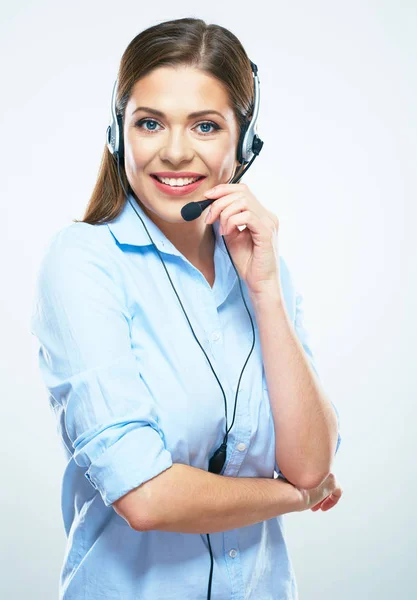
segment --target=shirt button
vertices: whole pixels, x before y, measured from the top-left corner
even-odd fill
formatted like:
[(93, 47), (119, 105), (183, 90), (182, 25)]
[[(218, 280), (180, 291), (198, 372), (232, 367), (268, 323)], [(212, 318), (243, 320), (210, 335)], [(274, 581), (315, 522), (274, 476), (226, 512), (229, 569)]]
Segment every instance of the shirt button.
[(219, 331), (214, 331), (216, 332), (213, 332), (212, 336), (212, 340), (214, 341), (218, 341), (220, 339), (221, 335)]
[(237, 445), (237, 449), (240, 451), (244, 451), (246, 448), (246, 444), (244, 443), (240, 443)]
[(237, 554), (237, 553), (236, 549), (231, 549), (229, 552), (229, 556), (233, 558), (235, 558)]

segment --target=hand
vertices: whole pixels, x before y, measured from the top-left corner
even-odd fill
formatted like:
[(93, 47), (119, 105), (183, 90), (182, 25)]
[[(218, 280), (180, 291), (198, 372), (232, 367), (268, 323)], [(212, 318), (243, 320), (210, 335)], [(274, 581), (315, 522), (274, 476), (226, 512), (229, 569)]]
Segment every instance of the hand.
[(337, 483), (334, 474), (330, 473), (320, 486), (310, 489), (297, 488), (301, 494), (302, 502), (302, 507), (300, 511), (310, 509), (314, 512), (321, 508), (322, 511), (326, 511), (335, 506), (343, 494), (343, 490)]
[[(220, 232), (223, 236), (239, 276), (246, 284), (250, 293), (257, 294), (272, 288), (280, 292), (278, 237), (279, 221), (276, 215), (265, 208), (251, 192), (246, 184), (219, 184), (204, 194), (208, 199), (217, 198), (210, 206), (210, 211), (206, 219), (206, 223), (214, 223), (219, 217), (221, 228)], [(244, 226), (243, 231), (238, 230), (238, 226)]]

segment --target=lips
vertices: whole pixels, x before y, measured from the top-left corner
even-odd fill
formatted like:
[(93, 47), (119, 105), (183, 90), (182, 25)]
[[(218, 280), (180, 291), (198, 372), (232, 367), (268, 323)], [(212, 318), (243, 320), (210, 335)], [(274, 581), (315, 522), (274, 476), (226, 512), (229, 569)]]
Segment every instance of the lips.
[(167, 171), (165, 172), (155, 172), (150, 175), (155, 176), (157, 176), (161, 178), (174, 178), (193, 177), (191, 178), (200, 177), (205, 177), (204, 174), (199, 173), (195, 172), (171, 172)]
[(171, 175), (172, 176), (166, 176), (151, 174), (151, 176), (159, 181), (160, 181), (161, 178), (175, 179), (186, 178), (197, 178), (197, 180), (205, 178), (205, 176), (200, 176), (196, 175), (192, 176), (193, 175), (185, 176), (178, 176), (180, 175), (175, 176)]
[(198, 180), (190, 184), (181, 186), (172, 186), (163, 183), (158, 180), (156, 176), (152, 174), (150, 176), (155, 184), (159, 190), (168, 195), (179, 196), (185, 195), (190, 193), (194, 191), (201, 183), (206, 177), (201, 175)]

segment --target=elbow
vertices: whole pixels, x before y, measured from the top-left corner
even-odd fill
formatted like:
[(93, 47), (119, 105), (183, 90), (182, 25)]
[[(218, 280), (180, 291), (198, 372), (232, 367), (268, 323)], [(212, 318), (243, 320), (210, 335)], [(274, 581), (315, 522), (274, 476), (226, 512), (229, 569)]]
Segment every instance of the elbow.
[(139, 532), (154, 530), (160, 530), (166, 525), (170, 512), (164, 501), (167, 495), (167, 492), (173, 480), (175, 483), (176, 471), (173, 464), (157, 475), (146, 481), (117, 501), (115, 508), (116, 512), (120, 511), (131, 528)]
[(149, 531), (156, 528), (155, 523), (151, 519), (144, 511), (140, 511), (135, 514), (125, 512), (123, 513), (116, 508), (115, 503), (113, 503), (113, 507), (116, 512), (123, 518), (132, 530), (139, 532)]
[(148, 531), (155, 528), (155, 525), (149, 514), (149, 512), (146, 508), (146, 504), (143, 497), (143, 492), (141, 486), (132, 490), (117, 500), (112, 504), (114, 511), (126, 521), (130, 528), (136, 531)]
[(326, 471), (316, 472), (311, 471), (311, 470), (307, 473), (303, 471), (301, 472), (297, 471), (296, 473), (294, 469), (289, 470), (285, 467), (280, 466), (280, 469), (284, 477), (294, 486), (303, 489), (313, 489), (321, 485), (330, 474), (330, 468), (327, 468)]
[(137, 519), (131, 523), (129, 523), (130, 527), (134, 530), (138, 532), (150, 531), (156, 529), (158, 529), (157, 528), (154, 522), (147, 518), (140, 518), (142, 519)]
[(317, 488), (318, 487), (326, 480), (330, 473), (330, 471), (329, 471), (324, 474), (322, 474), (319, 476), (311, 477), (311, 476), (303, 478), (302, 479), (297, 486), (298, 487), (308, 490)]
[(294, 486), (301, 489), (313, 489), (318, 487), (326, 480), (330, 473), (330, 468), (327, 468), (326, 471), (316, 472), (310, 471), (306, 473), (305, 471), (301, 472), (295, 472), (294, 469), (292, 471), (285, 468), (280, 467), (282, 473), (287, 480)]

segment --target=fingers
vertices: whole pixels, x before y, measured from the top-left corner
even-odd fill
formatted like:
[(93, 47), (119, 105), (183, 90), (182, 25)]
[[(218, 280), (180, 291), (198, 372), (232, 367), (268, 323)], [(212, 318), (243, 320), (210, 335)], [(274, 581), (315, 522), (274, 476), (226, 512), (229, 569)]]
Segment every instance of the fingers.
[(334, 494), (330, 494), (322, 503), (321, 508), (322, 511), (326, 511), (330, 509), (336, 505), (338, 501), (333, 495)]
[(335, 506), (339, 500), (342, 494), (340, 487), (335, 492), (331, 494), (324, 499), (313, 507), (310, 509), (315, 512), (320, 509), (324, 512), (329, 510)]

